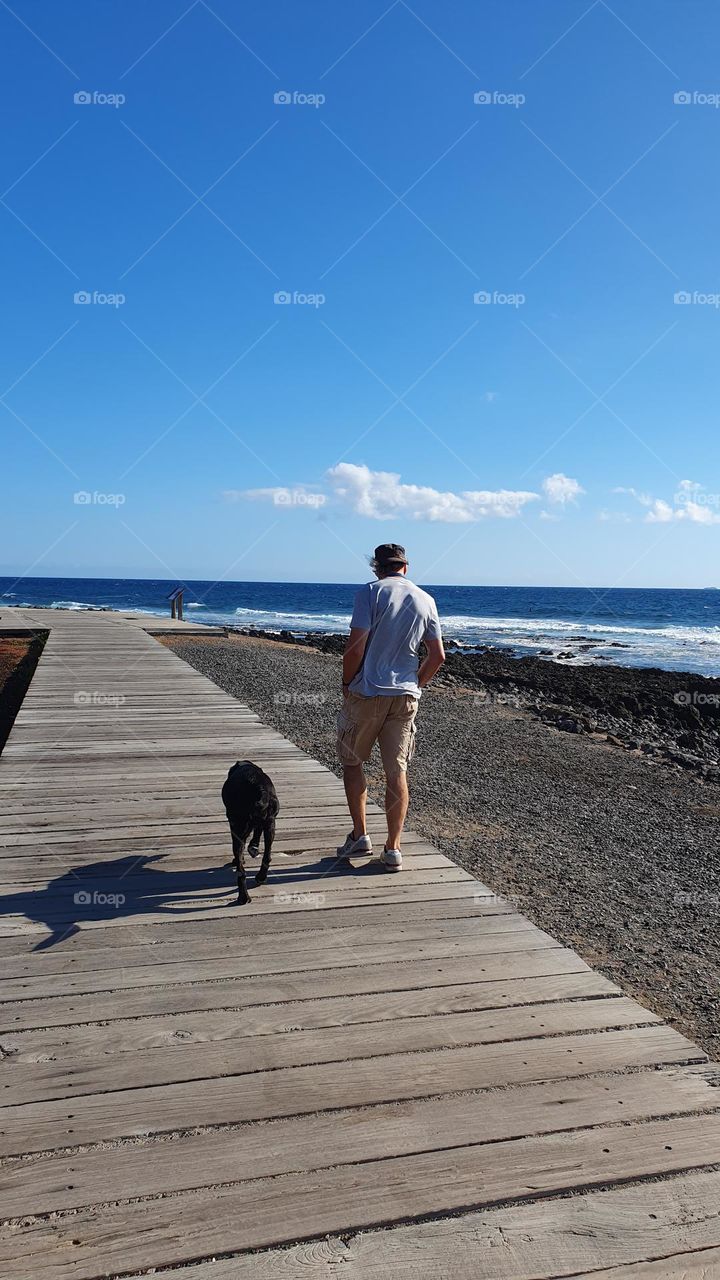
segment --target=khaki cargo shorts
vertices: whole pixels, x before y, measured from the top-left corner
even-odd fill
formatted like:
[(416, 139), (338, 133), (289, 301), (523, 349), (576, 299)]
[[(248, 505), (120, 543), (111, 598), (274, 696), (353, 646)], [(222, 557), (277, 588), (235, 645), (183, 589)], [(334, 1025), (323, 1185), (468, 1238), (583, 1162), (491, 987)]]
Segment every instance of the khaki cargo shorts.
[(368, 761), (376, 741), (379, 745), (384, 769), (387, 775), (406, 770), (414, 752), (418, 699), (410, 695), (382, 696), (369, 697), (349, 692), (337, 717), (337, 750), (342, 765), (356, 765)]

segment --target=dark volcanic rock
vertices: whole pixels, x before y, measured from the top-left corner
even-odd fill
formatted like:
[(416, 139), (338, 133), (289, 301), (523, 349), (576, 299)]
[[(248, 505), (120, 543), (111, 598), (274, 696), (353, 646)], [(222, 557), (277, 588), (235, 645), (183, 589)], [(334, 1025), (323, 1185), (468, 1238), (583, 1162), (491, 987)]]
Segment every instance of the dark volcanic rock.
[(450, 653), (444, 671), (461, 678), (466, 687), (483, 687), (496, 696), (502, 692), (511, 694), (517, 707), (534, 712), (544, 722), (570, 732), (587, 730), (610, 734), (613, 742), (636, 750), (639, 742), (655, 750), (664, 747), (678, 753), (673, 762), (684, 768), (720, 765), (720, 679), (650, 668), (625, 668), (613, 664), (568, 666), (545, 661), (542, 657), (515, 657), (502, 650)]

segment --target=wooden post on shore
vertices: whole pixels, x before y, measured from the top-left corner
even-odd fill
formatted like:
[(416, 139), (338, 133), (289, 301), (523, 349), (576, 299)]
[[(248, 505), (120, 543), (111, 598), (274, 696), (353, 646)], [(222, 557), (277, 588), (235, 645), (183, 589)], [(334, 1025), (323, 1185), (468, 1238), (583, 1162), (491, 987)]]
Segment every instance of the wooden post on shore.
[(184, 587), (178, 587), (168, 596), (171, 606), (171, 618), (183, 621), (183, 601)]

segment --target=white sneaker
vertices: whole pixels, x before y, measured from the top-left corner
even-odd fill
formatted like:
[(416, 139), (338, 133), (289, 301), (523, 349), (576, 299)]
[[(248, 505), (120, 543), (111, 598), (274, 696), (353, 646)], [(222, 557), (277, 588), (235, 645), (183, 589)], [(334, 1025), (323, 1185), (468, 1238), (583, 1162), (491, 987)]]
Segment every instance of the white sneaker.
[(402, 857), (400, 849), (388, 849), (386, 846), (382, 851), (380, 860), (389, 871), (401, 871), (402, 867)]
[(347, 858), (360, 855), (368, 855), (372, 853), (372, 843), (369, 835), (365, 834), (356, 839), (352, 831), (348, 835), (343, 845), (337, 848), (337, 856), (341, 858)]

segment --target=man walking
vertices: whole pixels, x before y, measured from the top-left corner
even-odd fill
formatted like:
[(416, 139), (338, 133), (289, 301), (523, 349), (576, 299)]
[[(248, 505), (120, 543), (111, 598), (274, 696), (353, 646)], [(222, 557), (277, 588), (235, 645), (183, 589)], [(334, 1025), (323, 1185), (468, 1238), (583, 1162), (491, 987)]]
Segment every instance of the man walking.
[[(429, 683), (445, 659), (437, 608), (431, 596), (408, 580), (406, 550), (395, 543), (377, 546), (371, 566), (378, 580), (364, 585), (356, 595), (349, 636), (343, 658), (343, 707), (338, 716), (338, 754), (343, 766), (344, 784), (353, 827), (338, 855), (345, 858), (373, 853), (366, 825), (367, 788), (363, 765), (368, 760), (375, 742), (379, 743), (386, 780), (385, 802), (388, 836), (380, 859), (388, 870), (401, 871), (401, 836), (409, 801), (406, 771), (414, 749), (416, 716), (422, 688)], [(418, 648), (424, 640), (428, 655), (419, 663)]]

